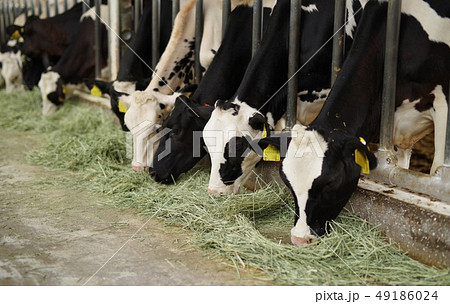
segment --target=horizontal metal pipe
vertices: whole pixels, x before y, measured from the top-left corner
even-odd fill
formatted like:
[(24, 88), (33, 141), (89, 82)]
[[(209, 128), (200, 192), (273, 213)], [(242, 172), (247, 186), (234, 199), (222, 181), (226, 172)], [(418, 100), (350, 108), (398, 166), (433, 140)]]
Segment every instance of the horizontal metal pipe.
[(404, 169), (393, 165), (387, 165), (385, 166), (377, 167), (369, 176), (375, 179), (389, 184), (393, 184), (407, 189), (414, 192), (423, 193), (446, 202), (450, 202), (450, 179), (442, 178), (442, 175), (437, 175), (433, 176), (422, 173)]

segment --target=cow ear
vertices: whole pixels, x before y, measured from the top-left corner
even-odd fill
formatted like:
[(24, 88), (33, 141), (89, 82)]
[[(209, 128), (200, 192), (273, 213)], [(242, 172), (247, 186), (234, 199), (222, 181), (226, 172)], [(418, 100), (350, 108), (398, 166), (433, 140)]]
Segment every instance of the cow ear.
[(370, 151), (364, 139), (362, 137), (358, 138), (354, 138), (348, 141), (344, 147), (344, 151), (345, 155), (351, 154), (354, 159), (355, 163), (357, 163), (362, 169), (362, 173), (368, 173), (372, 170), (376, 168), (377, 164), (377, 159), (375, 155)]
[(189, 97), (195, 92), (198, 86), (197, 84), (186, 85), (183, 89), (179, 92), (186, 96)]
[(263, 131), (264, 129), (265, 127), (267, 131), (270, 129), (267, 123), (266, 117), (257, 112), (249, 119), (249, 125), (255, 130)]

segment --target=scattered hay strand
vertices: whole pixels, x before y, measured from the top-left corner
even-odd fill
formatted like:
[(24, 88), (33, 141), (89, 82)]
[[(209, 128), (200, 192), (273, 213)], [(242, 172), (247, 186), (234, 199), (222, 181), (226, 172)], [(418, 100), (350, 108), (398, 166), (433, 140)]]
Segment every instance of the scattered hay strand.
[(298, 248), (286, 243), (293, 220), (292, 201), (282, 186), (272, 184), (254, 193), (247, 192), (218, 198), (210, 196), (206, 191), (209, 174), (195, 168), (183, 176), (176, 186), (156, 184), (147, 174), (132, 172), (125, 154), (125, 136), (113, 122), (110, 116), (98, 109), (77, 105), (76, 101), (68, 101), (53, 117), (45, 118), (41, 116), (39, 92), (35, 91), (8, 95), (0, 90), (0, 105), (6, 110), (0, 120), (0, 128), (47, 134), (47, 142), (39, 148), (28, 153), (28, 158), (31, 162), (54, 168), (62, 168), (77, 171), (80, 177), (76, 187), (100, 193), (108, 197), (115, 206), (136, 208), (143, 214), (153, 215), (169, 224), (178, 226), (192, 232), (190, 242), (213, 255), (219, 255), (229, 260), (230, 266), (239, 269), (253, 267), (261, 270), (271, 279), (280, 284), (305, 285), (450, 285), (450, 270), (440, 270), (422, 264), (410, 258), (373, 226), (351, 213), (344, 212), (331, 225), (331, 233), (309, 246)]

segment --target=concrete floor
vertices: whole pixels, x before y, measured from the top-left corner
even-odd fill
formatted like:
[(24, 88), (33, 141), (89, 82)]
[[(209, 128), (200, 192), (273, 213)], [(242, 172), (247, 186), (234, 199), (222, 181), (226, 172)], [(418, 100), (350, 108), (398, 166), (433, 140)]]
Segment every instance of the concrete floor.
[[(25, 152), (39, 144), (39, 137), (32, 137), (26, 133), (1, 130), (0, 148), (0, 285), (200, 285), (267, 285), (271, 282), (254, 279), (254, 272), (240, 272), (217, 259), (213, 260), (205, 256), (204, 252), (192, 248), (187, 242), (186, 232), (176, 228), (166, 226), (156, 220), (136, 214), (134, 210), (120, 210), (110, 206), (104, 197), (85, 191), (75, 191), (48, 181), (50, 180), (69, 179), (73, 173), (66, 171), (55, 171), (26, 163)], [(133, 238), (133, 233), (142, 228)]]

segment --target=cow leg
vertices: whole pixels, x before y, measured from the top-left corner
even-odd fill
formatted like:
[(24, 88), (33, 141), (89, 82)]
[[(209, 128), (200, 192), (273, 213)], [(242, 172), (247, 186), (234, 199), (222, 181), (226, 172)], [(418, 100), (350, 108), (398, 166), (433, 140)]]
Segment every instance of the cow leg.
[(447, 117), (448, 106), (445, 94), (443, 93), (442, 86), (438, 85), (432, 93), (436, 96), (433, 103), (434, 112), (433, 110), (433, 117), (435, 136), (434, 134), (435, 148), (435, 152), (432, 166), (430, 172), (431, 176), (432, 175), (436, 174), (436, 170), (443, 165), (444, 160), (445, 146), (446, 135)]

